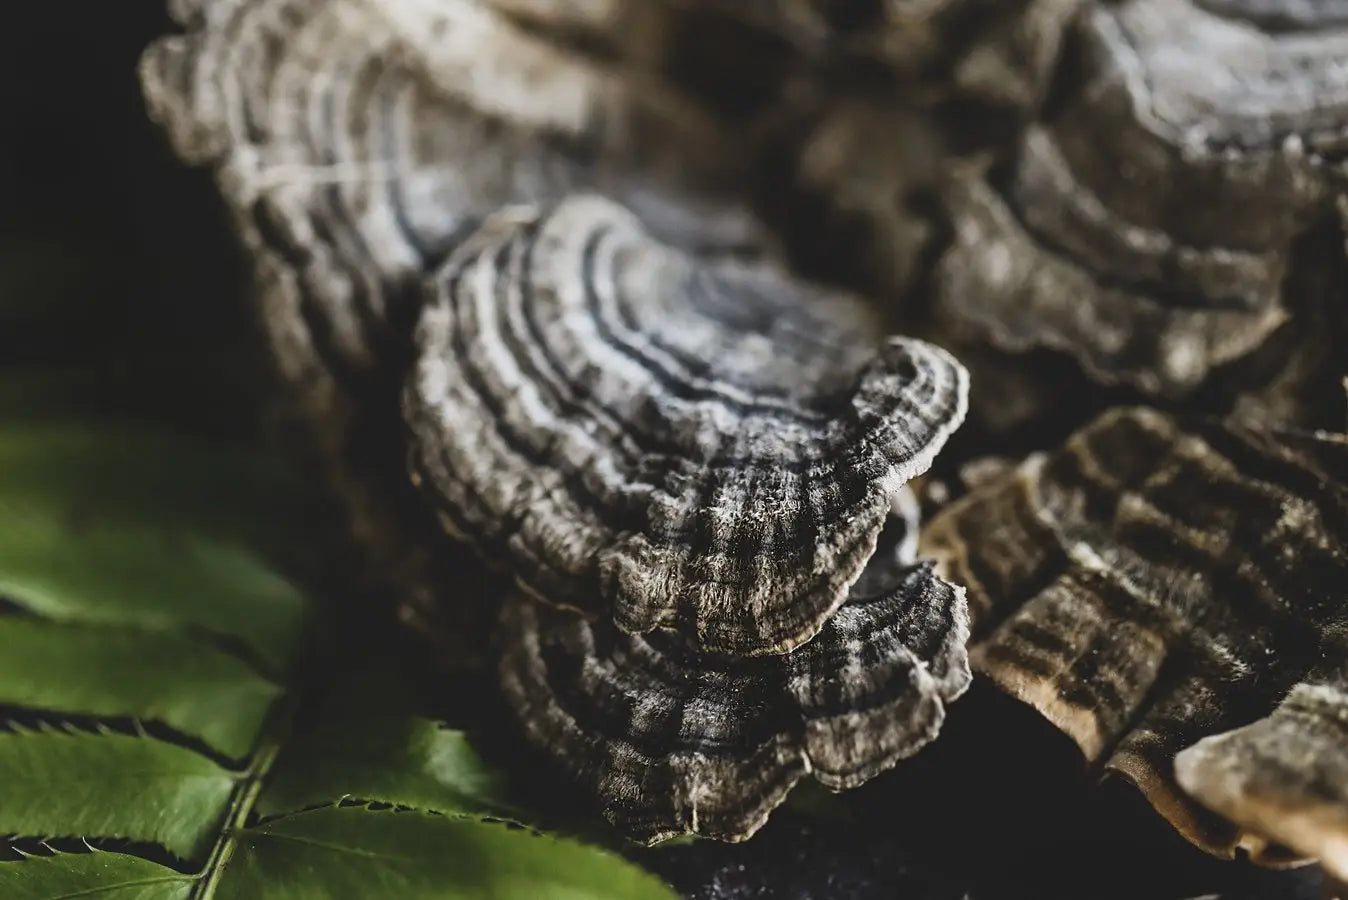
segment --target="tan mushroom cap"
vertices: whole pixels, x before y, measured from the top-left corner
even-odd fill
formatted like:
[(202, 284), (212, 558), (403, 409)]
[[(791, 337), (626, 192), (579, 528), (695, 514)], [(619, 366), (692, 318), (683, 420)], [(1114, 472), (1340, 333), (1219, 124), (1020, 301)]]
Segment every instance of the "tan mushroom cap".
[(1131, 780), (1172, 824), (1196, 844), (1228, 858), (1240, 847), (1265, 863), (1281, 864), (1314, 854), (1339, 871), (1347, 807), (1342, 679), (1348, 654), (1348, 436), (1254, 428), (1133, 408), (1110, 411), (1072, 436), (1062, 447), (978, 488), (939, 514), (923, 529), (921, 551), (938, 559), (941, 573), (967, 588), (974, 630), (971, 659), (974, 670), (1033, 707), (1074, 740), (1089, 762)]

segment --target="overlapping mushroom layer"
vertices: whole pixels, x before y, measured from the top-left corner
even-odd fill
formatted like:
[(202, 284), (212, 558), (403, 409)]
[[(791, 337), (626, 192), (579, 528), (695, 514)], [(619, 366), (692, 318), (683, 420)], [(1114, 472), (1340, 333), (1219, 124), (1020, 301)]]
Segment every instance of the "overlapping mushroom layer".
[(327, 410), (323, 395), (357, 390), (396, 352), (417, 309), (420, 281), (489, 213), (507, 203), (552, 201), (580, 188), (600, 191), (640, 211), (649, 226), (667, 240), (700, 247), (743, 247), (758, 234), (752, 218), (731, 200), (707, 209), (697, 187), (726, 188), (741, 170), (724, 137), (704, 114), (652, 80), (631, 75), (619, 61), (603, 64), (569, 52), (522, 26), (495, 5), (474, 0), (380, 3), (375, 0), (189, 0), (174, 7), (189, 33), (153, 44), (141, 63), (148, 104), (185, 160), (218, 167), (220, 184), (259, 272), (264, 319), (285, 374), (312, 391), (304, 406)]
[(854, 787), (920, 749), (936, 736), (947, 704), (962, 694), (970, 679), (964, 647), (969, 632), (962, 591), (934, 576), (930, 565), (906, 563), (899, 539), (905, 527), (896, 519), (848, 600), (813, 640), (789, 655), (748, 658), (711, 655), (692, 650), (671, 631), (626, 635), (609, 624), (515, 598), (507, 603), (502, 617), (510, 637), (500, 666), (503, 688), (533, 743), (551, 748), (577, 781), (603, 799), (605, 816), (626, 833), (649, 842), (684, 832), (735, 841), (754, 832), (797, 780), (808, 774), (834, 790)]
[[(453, 538), (466, 539), (517, 583), (497, 625), (503, 690), (528, 739), (593, 794), (617, 825), (646, 840), (688, 831), (730, 839), (750, 834), (804, 771), (835, 788), (853, 785), (928, 742), (966, 677), (963, 592), (900, 554), (881, 532), (905, 481), (924, 471), (964, 416), (968, 378), (961, 363), (922, 340), (889, 338), (864, 304), (797, 278), (792, 265), (867, 288), (981, 371), (981, 436), (1047, 420), (1059, 435), (1124, 396), (1152, 395), (1193, 415), (1125, 408), (1098, 419), (1052, 453), (988, 478), (926, 529), (926, 544), (974, 601), (977, 667), (1067, 731), (1093, 761), (1131, 777), (1188, 836), (1220, 853), (1243, 841), (1271, 860), (1283, 844), (1348, 874), (1345, 719), (1345, 439), (1274, 428), (1275, 423), (1343, 426), (1337, 385), (1347, 324), (1348, 21), (1335, 4), (1220, 0), (931, 0), (862, 4), (793, 0), (568, 3), (558, 0), (180, 0), (172, 6), (188, 33), (155, 44), (142, 68), (151, 109), (186, 160), (211, 165), (258, 275), (257, 304), (288, 394), (405, 615), (425, 628), (484, 645), (471, 623)], [(1020, 427), (1018, 448), (1055, 442)], [(1065, 367), (1110, 387), (1082, 390)]]
[(927, 467), (963, 416), (967, 382), (962, 366), (942, 350), (914, 339), (879, 341), (875, 323), (860, 303), (810, 289), (769, 266), (701, 260), (651, 239), (632, 215), (606, 199), (591, 197), (568, 200), (548, 211), (506, 211), (489, 220), (439, 274), (416, 336), (419, 354), (404, 401), (414, 437), (413, 469), (453, 530), (482, 544), (533, 597), (586, 610), (636, 634), (661, 626), (678, 630), (700, 649), (737, 656), (787, 652), (812, 637), (842, 601), (872, 554), (895, 490)]
[(1217, 367), (1251, 354), (1290, 314), (1284, 286), (1294, 241), (1325, 218), (1345, 180), (1343, 127), (1348, 118), (1348, 32), (1325, 6), (1305, 7), (1294, 27), (1270, 26), (1257, 9), (1234, 3), (1212, 10), (1186, 0), (1130, 0), (1087, 10), (1068, 34), (1057, 97), (1022, 136), (1011, 163), (984, 179), (955, 179), (943, 194), (954, 228), (954, 242), (937, 268), (937, 309), (953, 327), (1015, 351), (1041, 345), (1066, 352), (1099, 381), (1128, 383), (1152, 393), (1176, 396), (1191, 391)]
[(550, 207), (507, 209), (489, 218), (437, 275), (415, 337), (419, 353), (403, 401), (412, 436), (412, 476), (450, 529), (505, 565), (525, 594), (509, 600), (502, 622), (502, 685), (527, 737), (597, 795), (611, 821), (636, 837), (652, 841), (687, 831), (732, 840), (750, 835), (806, 771), (831, 788), (853, 787), (928, 743), (968, 680), (964, 596), (925, 567), (897, 569), (898, 539), (875, 548), (906, 479), (924, 470), (963, 416), (968, 376), (944, 351), (916, 340), (880, 340), (865, 307), (796, 282), (768, 264), (700, 259), (654, 240), (630, 212), (603, 198), (586, 195)]
[[(607, 804), (632, 804), (618, 821), (647, 837), (691, 830), (737, 838), (755, 829), (807, 764), (833, 787), (854, 785), (932, 738), (945, 704), (964, 688), (963, 595), (922, 568), (847, 602), (905, 481), (924, 470), (964, 415), (967, 375), (947, 353), (917, 340), (887, 340), (861, 302), (801, 283), (771, 253), (767, 232), (743, 206), (743, 160), (727, 129), (661, 77), (663, 20), (681, 8), (514, 0), (193, 0), (174, 7), (188, 34), (157, 43), (142, 65), (150, 106), (185, 159), (212, 165), (258, 274), (258, 305), (279, 367), (323, 464), (350, 503), (358, 535), (397, 588), (405, 617), (441, 632), (466, 627), (463, 564), (435, 521), (469, 541), (525, 588), (499, 626), (506, 660), (582, 632), (680, 661), (676, 669), (648, 668), (649, 654), (606, 656), (611, 688), (586, 700), (614, 715), (579, 743), (555, 740), (556, 702), (570, 710), (564, 669), (535, 666), (508, 692), (526, 734)], [(705, 779), (696, 766), (631, 798), (620, 776), (588, 776), (612, 748), (639, 744), (652, 759), (711, 748), (718, 731), (759, 715), (753, 697), (770, 706), (784, 765), (769, 779)], [(730, 672), (748, 679), (679, 736), (615, 714), (633, 704), (659, 705)], [(723, 772), (754, 770), (763, 748), (731, 741), (718, 750)], [(534, 601), (584, 612), (590, 618), (530, 607)]]
[[(1228, 856), (1238, 844), (1277, 859), (1279, 841), (1348, 873), (1343, 847), (1348, 781), (1336, 780), (1348, 767), (1344, 684), (1348, 660), (1348, 436), (1255, 429), (1134, 408), (1107, 413), (1055, 450), (978, 489), (937, 516), (922, 533), (922, 549), (942, 562), (943, 572), (968, 589), (974, 633), (973, 666), (1071, 735), (1088, 759), (1135, 782), (1157, 809), (1190, 838)], [(1200, 813), (1185, 793), (1230, 819), (1231, 827)]]
[(476, 623), (470, 602), (444, 603), (443, 588), (467, 562), (446, 543), (408, 484), (398, 396), (424, 280), (484, 217), (506, 203), (554, 201), (577, 189), (599, 190), (639, 211), (648, 227), (675, 244), (722, 252), (751, 250), (764, 242), (764, 232), (730, 189), (743, 167), (707, 116), (621, 59), (594, 60), (578, 55), (514, 18), (529, 6), (595, 32), (622, 25), (629, 48), (637, 33), (652, 33), (641, 13), (610, 9), (614, 17), (589, 21), (572, 4), (334, 0), (188, 0), (171, 5), (186, 33), (158, 41), (146, 51), (141, 68), (149, 111), (164, 127), (180, 157), (212, 168), (256, 275), (258, 316), (284, 387), (277, 397), (350, 509), (353, 531), (370, 556), (373, 577), (396, 587), (403, 616), (447, 635)]

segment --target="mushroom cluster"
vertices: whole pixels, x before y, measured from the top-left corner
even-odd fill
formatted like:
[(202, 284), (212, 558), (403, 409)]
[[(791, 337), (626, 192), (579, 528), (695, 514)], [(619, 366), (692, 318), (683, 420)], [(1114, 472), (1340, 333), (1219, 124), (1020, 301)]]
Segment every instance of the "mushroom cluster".
[[(968, 590), (973, 628), (973, 669), (1039, 711), (1074, 741), (1088, 760), (1135, 783), (1158, 811), (1195, 843), (1228, 856), (1239, 846), (1275, 862), (1289, 845), (1343, 867), (1348, 828), (1348, 603), (1344, 596), (1348, 546), (1348, 435), (1267, 429), (1134, 407), (1112, 409), (1072, 435), (1062, 446), (987, 481), (941, 511), (924, 529), (921, 550)], [(1203, 806), (1226, 818), (1215, 823)]]
[[(1223, 855), (1243, 847), (1269, 863), (1315, 856), (1348, 878), (1348, 453), (1340, 341), (1348, 335), (1348, 13), (1337, 4), (1266, 0), (904, 0), (863, 4), (804, 0), (174, 0), (182, 31), (147, 49), (141, 71), (150, 109), (185, 162), (211, 167), (255, 272), (257, 310), (300, 443), (345, 501), (372, 577), (393, 590), (402, 616), (467, 665), (490, 627), (501, 692), (527, 742), (587, 792), (615, 827), (645, 842), (688, 833), (735, 841), (751, 835), (805, 774), (836, 791), (857, 786), (929, 744), (974, 673), (1039, 711), (1100, 767), (1134, 781), (1156, 809), (1196, 844)], [(467, 549), (506, 577), (477, 592), (464, 583)]]

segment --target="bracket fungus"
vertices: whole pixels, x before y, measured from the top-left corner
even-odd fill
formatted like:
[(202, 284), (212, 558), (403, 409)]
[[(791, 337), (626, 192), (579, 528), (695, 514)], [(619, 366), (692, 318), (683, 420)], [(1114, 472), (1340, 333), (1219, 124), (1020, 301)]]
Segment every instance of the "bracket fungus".
[[(290, 408), (406, 619), (475, 647), (495, 621), (500, 687), (521, 731), (625, 831), (647, 841), (686, 832), (733, 840), (748, 836), (806, 773), (833, 789), (855, 786), (930, 742), (973, 668), (1044, 713), (1099, 767), (1125, 775), (1194, 842), (1228, 856), (1240, 844), (1267, 862), (1314, 854), (1348, 877), (1348, 600), (1348, 436), (1303, 430), (1341, 417), (1339, 348), (1347, 337), (1348, 19), (1342, 3), (1259, 0), (910, 0), (852, 5), (810, 0), (593, 0), (173, 0), (183, 32), (153, 44), (141, 65), (148, 106), (184, 160), (211, 168), (256, 276), (255, 304)], [(922, 529), (922, 550), (944, 569), (913, 558), (910, 480), (927, 471), (967, 412), (968, 365), (981, 372), (979, 428), (943, 461), (940, 478), (964, 471), (968, 490)], [(515, 582), (460, 619), (465, 541)], [(1053, 417), (1056, 436), (1139, 391), (1173, 411), (1119, 408), (1082, 427), (1058, 449), (1020, 461), (1023, 448), (1057, 441), (1022, 426)], [(914, 337), (885, 337), (880, 310), (961, 343), (960, 358)], [(858, 297), (801, 278), (810, 255)], [(1077, 366), (1112, 390), (1073, 390), (1059, 375)], [(708, 96), (742, 72), (740, 95)], [(1012, 463), (959, 467), (989, 453)]]
[(1343, 128), (1348, 119), (1348, 31), (1325, 4), (1302, 6), (1306, 20), (1290, 30), (1272, 26), (1247, 3), (1197, 4), (1187, 0), (1129, 0), (1087, 9), (1068, 32), (1055, 92), (1041, 117), (1026, 130), (1010, 163), (987, 178), (955, 178), (944, 195), (955, 238), (936, 271), (937, 311), (956, 329), (1013, 351), (1044, 346), (1072, 355), (1093, 378), (1175, 398), (1192, 391), (1216, 368), (1253, 352), (1290, 315), (1283, 287), (1293, 240), (1326, 217), (1345, 181)]
[[(260, 316), (290, 398), (347, 501), (376, 569), (404, 574), (398, 586), (416, 621), (444, 628), (457, 556), (434, 524), (434, 512), (539, 598), (587, 611), (597, 631), (647, 632), (672, 626), (703, 654), (780, 655), (813, 637), (850, 595), (905, 480), (926, 468), (963, 415), (968, 377), (951, 356), (918, 340), (885, 340), (862, 302), (805, 285), (772, 259), (771, 240), (739, 201), (743, 162), (717, 122), (656, 77), (654, 45), (625, 55), (586, 52), (625, 12), (515, 0), (376, 3), (372, 0), (195, 0), (174, 7), (188, 33), (156, 43), (141, 65), (149, 104), (185, 160), (211, 165), (257, 273)], [(931, 736), (931, 708), (956, 690), (923, 667), (917, 690), (928, 728), (908, 738), (913, 748)], [(900, 752), (896, 745), (838, 770), (833, 783), (852, 783)], [(781, 798), (760, 783), (743, 801), (766, 811)], [(957, 597), (939, 592), (908, 597), (949, 606)], [(774, 655), (763, 671), (787, 671), (789, 658)]]
[(742, 840), (758, 829), (795, 783), (807, 774), (834, 791), (854, 787), (916, 752), (936, 736), (948, 704), (963, 692), (970, 680), (965, 648), (968, 626), (963, 591), (934, 576), (931, 565), (904, 562), (902, 526), (891, 521), (876, 555), (842, 607), (812, 641), (790, 654), (747, 658), (700, 653), (670, 630), (630, 636), (608, 624), (516, 597), (505, 604), (501, 625), (503, 690), (529, 741), (603, 801), (604, 815), (627, 835), (651, 842), (686, 832), (726, 840)]
[(864, 305), (814, 290), (766, 265), (700, 259), (654, 240), (630, 213), (602, 197), (577, 197), (546, 210), (506, 210), (489, 219), (437, 276), (416, 335), (418, 355), (405, 396), (416, 480), (436, 504), (452, 531), (482, 543), (530, 595), (613, 619), (623, 631), (642, 633), (661, 626), (681, 630), (702, 650), (740, 656), (786, 652), (810, 639), (839, 606), (873, 552), (896, 490), (925, 469), (963, 417), (968, 376), (951, 356), (930, 344), (896, 337), (881, 342)]
[(174, 9), (188, 33), (156, 42), (141, 61), (148, 104), (184, 160), (212, 165), (258, 271), (265, 324), (286, 374), (301, 383), (323, 382), (333, 391), (382, 366), (415, 302), (420, 281), (486, 215), (504, 204), (555, 199), (580, 188), (601, 191), (642, 212), (646, 224), (675, 242), (740, 247), (760, 237), (750, 215), (719, 202), (714, 214), (700, 215), (698, 187), (727, 189), (743, 172), (726, 138), (704, 113), (641, 73), (570, 52), (523, 26), (496, 5), (467, 0), (380, 2), (373, 0), (183, 0)]
[(614, 19), (587, 20), (576, 4), (462, 0), (177, 0), (170, 9), (185, 31), (152, 43), (140, 63), (147, 106), (185, 162), (210, 166), (255, 274), (257, 315), (283, 388), (276, 397), (307, 451), (348, 504), (353, 534), (369, 555), (371, 577), (396, 588), (405, 618), (442, 621), (449, 610), (438, 594), (465, 562), (448, 544), (406, 481), (398, 395), (424, 279), (483, 218), (503, 204), (561, 198), (575, 189), (599, 190), (639, 211), (647, 226), (672, 242), (720, 252), (763, 252), (767, 235), (730, 189), (742, 178), (742, 164), (711, 119), (624, 60), (599, 60), (575, 53), (525, 21), (557, 13), (581, 31), (608, 28)]
[[(1348, 436), (1253, 428), (1201, 418), (1178, 418), (1141, 407), (1109, 411), (1047, 456), (1037, 456), (951, 505), (925, 526), (920, 547), (949, 579), (967, 588), (973, 627), (972, 666), (1007, 691), (1034, 707), (1075, 741), (1088, 760), (1137, 784), (1155, 808), (1190, 839), (1215, 852), (1231, 855), (1239, 845), (1268, 861), (1286, 860), (1289, 851), (1322, 856), (1342, 875), (1348, 801), (1345, 674), (1348, 662)], [(1230, 819), (1221, 824), (1204, 807)]]

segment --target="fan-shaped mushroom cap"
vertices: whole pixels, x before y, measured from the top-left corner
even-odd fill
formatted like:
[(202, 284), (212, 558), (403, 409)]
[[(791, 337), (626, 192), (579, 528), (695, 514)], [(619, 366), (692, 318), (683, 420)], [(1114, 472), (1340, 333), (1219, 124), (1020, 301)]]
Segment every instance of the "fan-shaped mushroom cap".
[(702, 113), (649, 78), (589, 60), (518, 25), (494, 6), (475, 0), (196, 0), (178, 4), (188, 34), (159, 41), (146, 52), (141, 70), (151, 113), (164, 125), (182, 158), (218, 167), (220, 184), (258, 269), (265, 321), (286, 374), (336, 391), (380, 366), (419, 298), (415, 286), (487, 214), (510, 202), (546, 202), (583, 187), (620, 197), (666, 239), (701, 246), (736, 246), (757, 237), (751, 218), (725, 207), (700, 217), (692, 190), (725, 185), (740, 172), (725, 137)]
[(965, 648), (968, 632), (963, 592), (934, 576), (930, 564), (905, 565), (895, 536), (887, 529), (884, 544), (845, 604), (810, 643), (785, 656), (734, 659), (697, 653), (667, 630), (634, 637), (566, 611), (540, 606), (517, 596), (504, 609), (501, 625), (503, 690), (529, 742), (598, 799), (608, 820), (633, 837), (651, 842), (686, 832), (733, 841), (754, 833), (800, 778), (808, 774), (834, 790), (854, 787), (917, 751), (937, 734), (946, 704), (963, 692), (970, 679)]
[[(1272, 714), (1249, 725), (1202, 740), (1177, 755), (1174, 768), (1178, 784), (1203, 805), (1252, 833), (1318, 859), (1338, 879), (1348, 879), (1348, 710), (1348, 693), (1342, 664), (1337, 671), (1295, 686)], [(1346, 655), (1341, 642), (1336, 655), (1341, 661)]]
[[(507, 202), (554, 200), (581, 187), (618, 196), (664, 239), (698, 250), (737, 251), (763, 244), (764, 230), (733, 198), (742, 163), (710, 118), (623, 59), (591, 59), (521, 20), (554, 15), (572, 31), (595, 33), (621, 28), (625, 48), (646, 16), (637, 5), (514, 0), (179, 0), (172, 8), (185, 33), (156, 41), (141, 60), (147, 105), (185, 162), (211, 166), (256, 275), (255, 303), (284, 388), (276, 394), (351, 509), (352, 528), (371, 557), (371, 574), (394, 581), (406, 614), (422, 619), (449, 606), (440, 595), (458, 560), (406, 482), (398, 393), (424, 279), (485, 216)], [(703, 188), (726, 200), (707, 200)]]
[[(1228, 856), (1243, 842), (1267, 861), (1285, 860), (1286, 848), (1249, 840), (1243, 829), (1306, 853), (1326, 853), (1342, 863), (1345, 781), (1320, 785), (1317, 775), (1347, 771), (1342, 684), (1348, 657), (1348, 436), (1257, 429), (1136, 409), (1113, 410), (1072, 436), (1062, 448), (980, 488), (939, 514), (922, 532), (922, 551), (939, 559), (944, 574), (968, 589), (974, 632), (971, 664), (1010, 693), (1032, 705), (1075, 741), (1088, 759), (1135, 782), (1156, 808), (1191, 840)], [(1197, 742), (1179, 765), (1180, 784), (1235, 825), (1220, 823), (1186, 797), (1173, 778), (1176, 754)], [(1263, 721), (1220, 738), (1199, 741), (1267, 716)]]
[(405, 392), (405, 415), (413, 433), (413, 477), (437, 505), (452, 531), (479, 541), (534, 596), (612, 618), (624, 632), (676, 627), (706, 651), (740, 655), (786, 652), (809, 639), (841, 604), (872, 553), (895, 491), (926, 468), (964, 415), (968, 376), (945, 351), (913, 339), (878, 340), (872, 319), (857, 301), (816, 291), (768, 266), (700, 259), (652, 239), (629, 212), (599, 197), (577, 197), (546, 212), (528, 209), (497, 214), (445, 265), (417, 330), (418, 357)]
[(1299, 6), (1315, 27), (1306, 31), (1262, 30), (1257, 3), (1221, 3), (1215, 12), (1187, 0), (1129, 0), (1097, 7), (1081, 18), (1069, 37), (1058, 92), (1042, 120), (1027, 129), (1008, 174), (954, 181), (944, 197), (954, 224), (954, 240), (937, 271), (937, 308), (952, 327), (1014, 351), (1042, 345), (1069, 353), (1098, 381), (1127, 383), (1156, 394), (1181, 395), (1201, 383), (1215, 367), (1245, 357), (1287, 318), (1282, 288), (1292, 242), (1326, 217), (1344, 171), (1340, 161), (1348, 119), (1348, 30), (1325, 4)]

